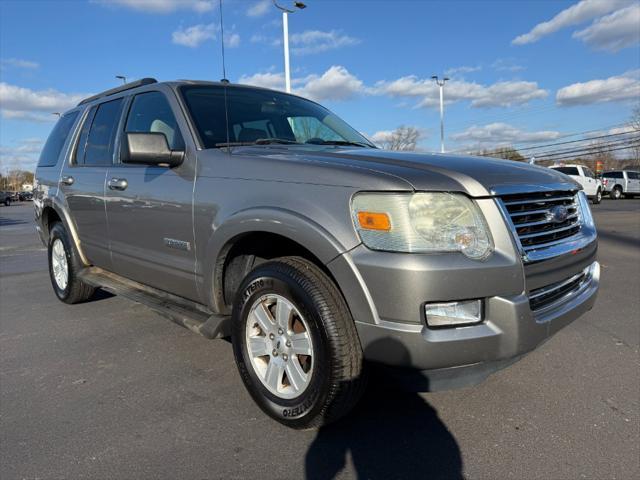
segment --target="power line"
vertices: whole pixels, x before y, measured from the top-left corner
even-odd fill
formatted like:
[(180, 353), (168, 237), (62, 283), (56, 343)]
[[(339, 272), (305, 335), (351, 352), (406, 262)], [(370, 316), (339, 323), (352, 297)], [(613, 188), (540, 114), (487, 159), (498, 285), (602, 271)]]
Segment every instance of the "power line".
[[(595, 151), (585, 153), (581, 154), (583, 155), (607, 153), (622, 150), (626, 150), (631, 148), (640, 147), (640, 141), (629, 144), (625, 146)], [(582, 155), (570, 154), (572, 155), (569, 155), (547, 159), (540, 159), (540, 161), (546, 161), (553, 162), (562, 160), (567, 159), (574, 159)]]
[(605, 138), (616, 136), (627, 135), (632, 134), (637, 132), (631, 130), (630, 131), (604, 135), (598, 136), (590, 137), (583, 139), (573, 140), (564, 142), (560, 142), (542, 145), (534, 146), (526, 148), (520, 148), (516, 149), (520, 152), (553, 146), (569, 144), (573, 143), (584, 142)]
[(627, 145), (636, 141), (640, 140), (640, 135), (638, 135), (633, 138), (620, 141), (613, 141), (604, 143), (597, 145), (586, 146), (575, 149), (562, 149), (541, 154), (540, 155), (536, 154), (532, 155), (537, 159), (546, 159), (550, 157), (554, 157), (560, 155), (570, 154), (585, 153), (596, 151), (597, 152), (605, 148), (613, 147), (623, 145)]

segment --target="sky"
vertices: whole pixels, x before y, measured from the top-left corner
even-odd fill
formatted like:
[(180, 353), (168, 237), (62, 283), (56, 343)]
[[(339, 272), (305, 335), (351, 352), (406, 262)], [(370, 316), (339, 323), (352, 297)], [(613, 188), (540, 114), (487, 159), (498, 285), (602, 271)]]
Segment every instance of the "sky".
[[(634, 107), (640, 104), (640, 0), (525, 1), (430, 1), (306, 0), (307, 8), (289, 16), (292, 80), (293, 91), (325, 105), (371, 139), (384, 140), (399, 125), (415, 126), (420, 132), (419, 150), (436, 151), (440, 149), (439, 96), (431, 75), (451, 78), (444, 86), (446, 151), (460, 152), (509, 144), (521, 148), (619, 131), (625, 128)], [(60, 1), (0, 0), (0, 168), (34, 168), (40, 149), (57, 118), (51, 112), (64, 112), (85, 97), (120, 84), (116, 74), (131, 80), (140, 78), (220, 80), (222, 76), (219, 0), (120, 0)], [(284, 90), (281, 14), (269, 0), (223, 0), (227, 79)], [(281, 0), (281, 5), (292, 6), (291, 0)]]

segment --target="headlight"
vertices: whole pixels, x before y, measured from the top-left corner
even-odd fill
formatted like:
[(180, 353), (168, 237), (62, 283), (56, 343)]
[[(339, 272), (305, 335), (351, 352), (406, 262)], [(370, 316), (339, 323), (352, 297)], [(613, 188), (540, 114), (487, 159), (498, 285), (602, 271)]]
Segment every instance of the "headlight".
[(584, 224), (589, 227), (595, 228), (595, 224), (589, 204), (589, 200), (584, 191), (580, 190), (578, 194), (582, 219)]
[(440, 192), (426, 192), (413, 194), (377, 193), (362, 193), (354, 196), (352, 204), (352, 213), (355, 225), (364, 244), (371, 249), (398, 252), (421, 253), (459, 252), (473, 259), (484, 259), (493, 251), (493, 245), (490, 233), (483, 216), (476, 204), (465, 195)]

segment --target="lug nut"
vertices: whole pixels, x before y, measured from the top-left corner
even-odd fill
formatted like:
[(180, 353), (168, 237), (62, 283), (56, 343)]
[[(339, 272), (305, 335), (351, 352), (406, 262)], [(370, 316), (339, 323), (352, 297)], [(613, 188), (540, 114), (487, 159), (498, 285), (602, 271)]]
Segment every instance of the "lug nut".
[(272, 332), (270, 335), (269, 333), (269, 338), (272, 340), (274, 340), (275, 336)]
[(278, 355), (278, 353), (276, 349), (273, 349), (272, 354), (275, 357), (279, 356)]
[(281, 335), (284, 333), (282, 329), (280, 329), (282, 328), (278, 329), (278, 334)]
[(287, 340), (286, 342), (286, 346), (290, 348), (291, 346), (292, 345), (290, 340)]
[(283, 354), (283, 360), (286, 361), (288, 360), (288, 356), (287, 354)]

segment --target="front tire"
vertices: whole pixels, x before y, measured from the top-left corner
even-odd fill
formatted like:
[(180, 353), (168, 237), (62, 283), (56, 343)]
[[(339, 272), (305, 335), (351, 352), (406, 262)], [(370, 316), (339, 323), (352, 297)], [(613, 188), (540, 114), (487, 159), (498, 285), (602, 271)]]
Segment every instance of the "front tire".
[(86, 284), (79, 279), (78, 274), (82, 267), (82, 264), (71, 242), (67, 232), (63, 225), (59, 222), (53, 225), (50, 231), (48, 249), (48, 260), (50, 277), (53, 289), (58, 299), (67, 304), (73, 304), (83, 302), (89, 299), (95, 291), (95, 287)]
[(330, 278), (313, 263), (298, 257), (287, 257), (261, 264), (248, 274), (237, 293), (233, 310), (233, 327), (232, 337), (235, 359), (242, 379), (248, 391), (262, 410), (277, 421), (289, 427), (300, 429), (317, 427), (330, 423), (347, 414), (359, 400), (365, 384), (362, 351), (353, 320), (342, 296)]
[(602, 200), (602, 192), (599, 188), (597, 191), (597, 192), (592, 201), (593, 204), (600, 204)]
[(4, 202), (5, 206), (9, 207), (11, 204), (11, 200), (8, 198), (6, 198)]

